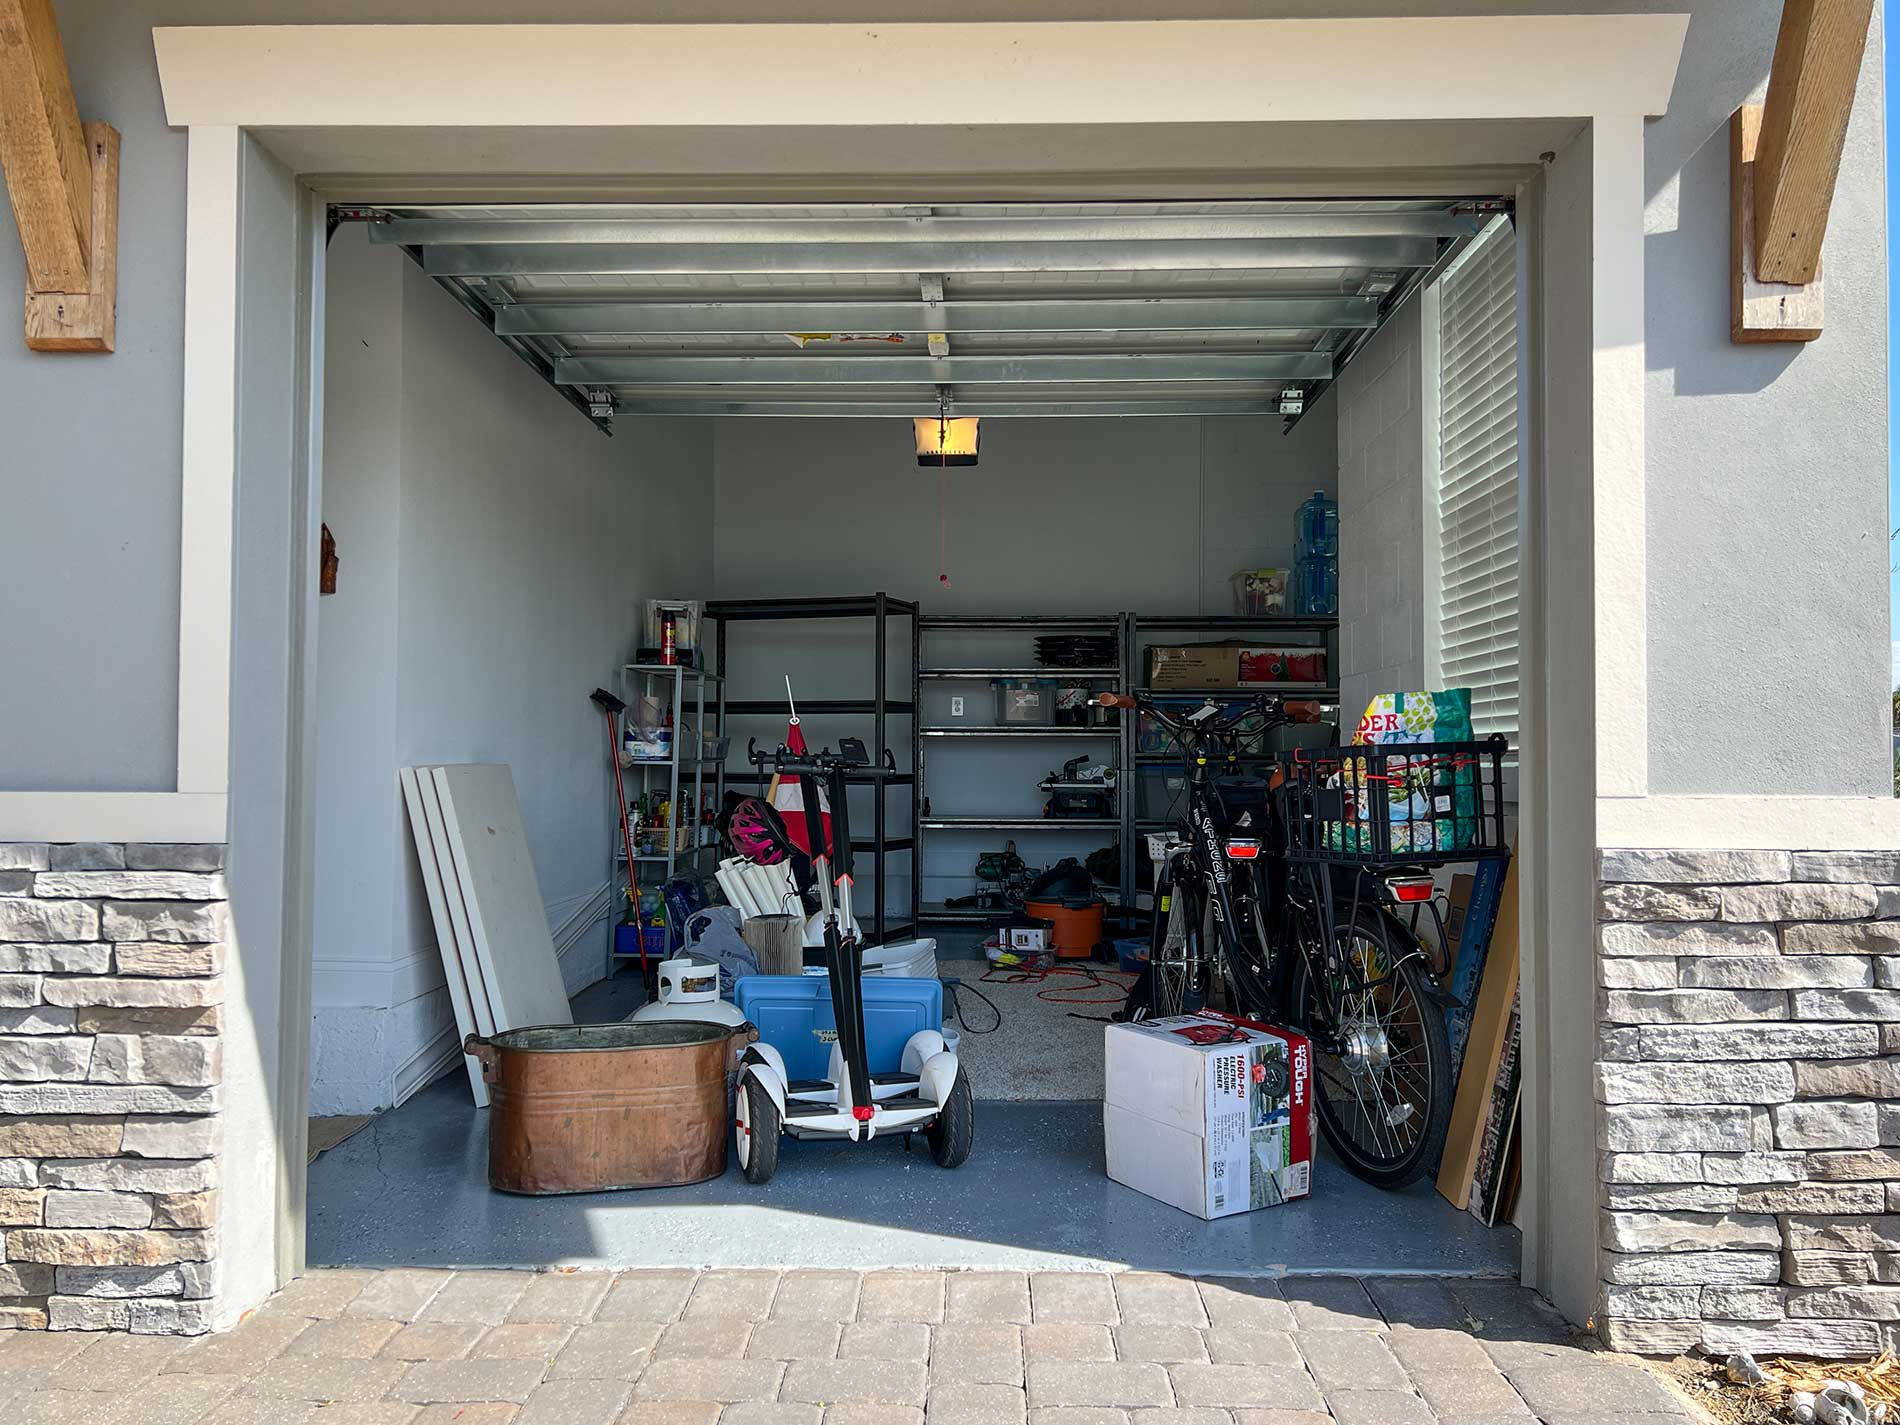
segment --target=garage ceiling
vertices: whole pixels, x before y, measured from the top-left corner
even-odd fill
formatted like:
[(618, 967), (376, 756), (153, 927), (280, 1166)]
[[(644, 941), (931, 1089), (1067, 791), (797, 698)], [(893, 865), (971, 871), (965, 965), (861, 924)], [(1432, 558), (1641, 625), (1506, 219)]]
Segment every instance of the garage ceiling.
[(402, 206), (334, 211), (335, 218), (370, 222), (373, 242), (398, 244), (499, 337), (604, 427), (613, 415), (1283, 415), (1295, 420), (1403, 299), (1506, 204), (1490, 199), (1190, 203)]

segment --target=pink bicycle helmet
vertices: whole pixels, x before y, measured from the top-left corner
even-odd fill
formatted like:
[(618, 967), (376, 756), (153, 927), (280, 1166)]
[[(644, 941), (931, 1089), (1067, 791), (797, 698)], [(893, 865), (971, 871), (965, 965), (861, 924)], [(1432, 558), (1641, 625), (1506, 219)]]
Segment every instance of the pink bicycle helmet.
[(728, 838), (737, 854), (759, 865), (774, 865), (786, 860), (794, 848), (780, 814), (768, 802), (756, 797), (746, 797), (733, 806), (727, 825)]

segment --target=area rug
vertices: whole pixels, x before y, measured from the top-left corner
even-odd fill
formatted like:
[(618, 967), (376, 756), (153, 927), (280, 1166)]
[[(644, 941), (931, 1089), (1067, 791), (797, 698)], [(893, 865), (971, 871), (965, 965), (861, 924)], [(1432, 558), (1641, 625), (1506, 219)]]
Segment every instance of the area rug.
[(371, 1122), (374, 1115), (344, 1115), (310, 1118), (308, 1132), (308, 1153), (310, 1162), (315, 1162), (320, 1154), (341, 1144)]
[[(1079, 973), (1057, 973), (1044, 979), (1007, 983), (1001, 973), (986, 982), (987, 960), (941, 960), (938, 973), (946, 981), (961, 980), (959, 989), (945, 984), (946, 1019), (961, 1030), (960, 1060), (978, 1100), (1035, 1101), (1099, 1100), (1103, 1094), (1103, 1036), (1107, 1016), (1119, 1006), (1132, 977), (1091, 965)], [(1042, 995), (1096, 1003), (1051, 1002)], [(977, 997), (978, 992), (994, 1004), (994, 1010)]]

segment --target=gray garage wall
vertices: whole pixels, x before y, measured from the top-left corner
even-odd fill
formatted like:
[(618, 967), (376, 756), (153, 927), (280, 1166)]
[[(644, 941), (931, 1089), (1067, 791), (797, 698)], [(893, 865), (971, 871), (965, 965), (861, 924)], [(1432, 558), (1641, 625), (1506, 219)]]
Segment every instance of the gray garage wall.
[(406, 1096), (456, 1056), (453, 1013), (396, 776), (400, 766), (440, 762), (503, 762), (512, 769), (535, 873), (571, 991), (599, 977), (605, 963), (610, 849), (616, 824), (600, 714), (586, 696), (633, 656), (641, 598), (666, 593), (702, 596), (711, 589), (711, 422), (623, 420), (606, 439), (395, 248), (371, 245), (362, 227), (341, 229), (331, 245), (327, 289), (324, 519), (338, 542), (338, 592), (318, 600), (312, 1113), (370, 1113)]
[[(1237, 569), (1288, 566), (1293, 558), (1295, 509), (1316, 490), (1333, 491), (1336, 481), (1334, 400), (1328, 394), (1289, 434), (1269, 418), (1042, 419), (984, 422), (979, 466), (940, 474), (917, 468), (909, 423), (899, 421), (723, 418), (714, 421), (716, 595), (720, 597), (786, 597), (883, 592), (919, 601), (927, 613), (1030, 614), (1224, 614), (1232, 611), (1231, 576)], [(787, 672), (804, 698), (870, 697), (872, 644), (865, 623), (736, 625), (730, 666), (732, 698), (773, 696)], [(1045, 799), (1035, 783), (1072, 754), (1107, 755), (1110, 745), (936, 741), (927, 750), (931, 809), (938, 814), (1037, 816)], [(926, 901), (969, 893), (976, 854), (1007, 839), (994, 831), (930, 832), (922, 890)], [(932, 635), (924, 661), (953, 666), (1033, 666), (1032, 634), (946, 633)], [(938, 683), (925, 689), (925, 720), (934, 725), (991, 722), (992, 689), (984, 683)], [(1109, 839), (1103, 831), (1019, 833), (1020, 850), (1033, 867), (1091, 852)], [(805, 718), (808, 738), (866, 735), (864, 719)], [(736, 733), (774, 744), (784, 731), (782, 718), (748, 720)], [(907, 671), (909, 627), (896, 628), (892, 663)], [(909, 765), (908, 722), (893, 721), (900, 765)], [(907, 828), (908, 792), (895, 791), (888, 805)], [(853, 804), (854, 827), (868, 826), (869, 792)], [(908, 882), (888, 888), (887, 904), (907, 904)], [(886, 690), (900, 699), (911, 696), (905, 671)], [(939, 583), (940, 547), (951, 583)], [(952, 696), (966, 699), (963, 714), (953, 714)]]
[[(1854, 114), (1825, 261), (1831, 302), (1826, 336), (1808, 348), (1738, 348), (1727, 340), (1725, 122), (1735, 106), (1760, 92), (1768, 69), (1779, 0), (1663, 0), (1642, 4), (1586, 5), (1576, 0), (1470, 0), (1463, 4), (1194, 2), (1167, 9), (1172, 17), (1621, 10), (1692, 11), (1693, 21), (1671, 109), (1648, 133), (1649, 546), (1652, 782), (1657, 791), (1877, 793), (1884, 789), (1888, 653), (1882, 90), (1876, 32)], [(0, 541), (0, 606), (32, 614), (0, 621), (0, 787), (158, 789), (171, 785), (174, 737), (184, 138), (164, 127), (148, 32), (151, 24), (322, 21), (782, 19), (784, 7), (759, 0), (635, 4), (587, 0), (532, 7), (517, 0), (282, 0), (140, 0), (109, 6), (66, 0), (58, 6), (82, 112), (124, 132), (119, 353), (106, 359), (34, 357), (0, 336), (0, 425), (8, 431)], [(1145, 18), (1156, 12), (1149, 0), (974, 0), (958, 6), (903, 6), (888, 0), (811, 0), (798, 8), (805, 19)], [(9, 215), (0, 214), (0, 294), (24, 282)]]

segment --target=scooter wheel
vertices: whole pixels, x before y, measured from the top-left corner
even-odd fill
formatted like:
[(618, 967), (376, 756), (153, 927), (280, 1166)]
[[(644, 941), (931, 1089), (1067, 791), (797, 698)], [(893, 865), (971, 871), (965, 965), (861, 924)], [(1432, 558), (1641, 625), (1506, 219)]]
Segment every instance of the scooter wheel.
[(974, 1123), (973, 1095), (968, 1078), (959, 1071), (940, 1113), (925, 1131), (935, 1162), (943, 1168), (955, 1168), (963, 1164), (969, 1156), (973, 1145)]
[(739, 1089), (735, 1122), (735, 1139), (738, 1162), (745, 1179), (754, 1185), (768, 1182), (776, 1171), (783, 1118), (770, 1093), (754, 1076), (746, 1075)]

